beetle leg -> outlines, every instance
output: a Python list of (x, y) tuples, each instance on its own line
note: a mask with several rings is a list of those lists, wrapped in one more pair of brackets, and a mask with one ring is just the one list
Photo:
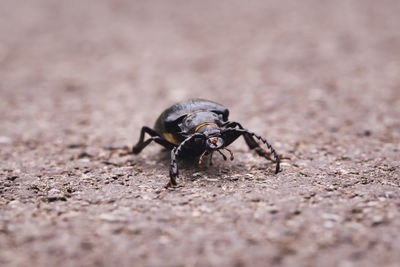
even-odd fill
[[(256, 142), (251, 134), (247, 133), (242, 134), (246, 142), (246, 143), (250, 149), (255, 151), (258, 155), (263, 157), (273, 162), (276, 160), (272, 158), (272, 152), (269, 152), (264, 149)], [(236, 126), (240, 129), (244, 129), (240, 123), (236, 122), (228, 122), (222, 126), (227, 127), (227, 129), (231, 128), (235, 129)], [(278, 154), (279, 158), (282, 159), (289, 159), (290, 161), (290, 157), (284, 156), (280, 154)]]
[(241, 135), (247, 134), (251, 136), (256, 138), (265, 144), (271, 151), (274, 157), (276, 165), (276, 168), (275, 173), (278, 173), (280, 169), (280, 161), (279, 156), (269, 142), (264, 138), (255, 133), (250, 131), (246, 129), (228, 128), (227, 128), (223, 130), (223, 133), (234, 132), (232, 133), (237, 133)]
[(170, 174), (170, 182), (166, 185), (167, 189), (169, 187), (175, 186), (177, 185), (176, 180), (177, 175), (178, 177), (178, 172), (177, 157), (176, 148), (174, 148), (171, 152), (171, 162), (169, 174)]
[[(251, 150), (261, 146), (255, 141), (251, 135), (247, 133), (244, 133), (242, 134), (246, 142), (246, 143)], [(234, 128), (238, 127), (240, 129), (244, 129), (240, 123), (236, 122), (229, 122), (225, 124), (224, 127), (229, 128)], [(261, 148), (260, 148), (261, 150), (263, 149)]]
[(194, 140), (194, 138), (199, 137), (204, 137), (204, 134), (198, 133), (192, 135), (187, 138), (182, 142), (181, 142), (179, 146), (173, 148), (171, 152), (171, 162), (169, 174), (170, 174), (170, 181), (166, 186), (167, 188), (172, 186), (176, 186), (177, 185), (176, 181), (176, 177), (178, 177), (178, 168), (177, 159), (182, 151), (185, 144), (190, 141)]
[[(145, 147), (153, 141), (154, 141), (159, 144), (170, 150), (174, 148), (176, 146), (175, 145), (167, 141), (161, 137), (160, 136), (157, 132), (150, 128), (146, 126), (144, 126), (143, 128), (142, 126), (140, 137), (138, 143), (132, 148), (132, 152), (133, 154), (137, 154), (141, 152)], [(145, 133), (148, 133), (151, 137), (145, 141), (144, 142), (144, 137)]]
[(279, 172), (280, 168), (280, 159), (274, 148), (273, 148), (271, 144), (269, 144), (267, 140), (264, 138), (260, 136), (253, 132), (251, 132), (247, 130), (244, 129), (242, 130), (250, 134), (258, 139), (264, 143), (271, 151), (275, 159), (276, 167), (275, 173), (277, 174)]
[[(255, 150), (258, 155), (263, 157), (275, 163), (277, 161), (271, 156), (273, 155), (272, 152), (269, 152), (265, 150), (260, 147), (256, 147)], [(290, 160), (291, 158), (287, 156), (283, 156), (282, 154), (278, 154), (280, 160), (285, 159)]]

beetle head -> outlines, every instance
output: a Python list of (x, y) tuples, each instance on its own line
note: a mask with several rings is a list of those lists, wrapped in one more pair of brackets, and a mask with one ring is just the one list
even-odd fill
[(221, 149), (224, 145), (224, 140), (220, 137), (210, 137), (206, 139), (206, 150), (211, 151), (217, 150)]
[(204, 135), (201, 137), (195, 138), (194, 140), (196, 144), (200, 147), (202, 147), (207, 151), (213, 151), (218, 150), (224, 147), (224, 140), (220, 135), (219, 133), (215, 133), (212, 135), (211, 136), (206, 133), (201, 133)]
[(197, 132), (203, 134), (205, 138), (205, 143), (202, 143), (205, 145), (205, 149), (208, 151), (212, 151), (220, 149), (224, 146), (224, 142), (223, 138), (221, 138), (220, 128), (216, 125), (213, 123), (209, 124), (204, 124), (203, 126), (199, 127)]

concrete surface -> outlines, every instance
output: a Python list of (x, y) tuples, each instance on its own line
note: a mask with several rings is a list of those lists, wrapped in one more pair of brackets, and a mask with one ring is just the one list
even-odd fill
[[(400, 266), (400, 193), (399, 189), (400, 111), (400, 1), (344, 0), (334, 1), (91, 1), (23, 1), (2, 0), (0, 7), (0, 266), (354, 266)], [(154, 143), (137, 156), (109, 156), (115, 149), (136, 143), (141, 125), (152, 125), (161, 111), (175, 102), (194, 97), (201, 97), (219, 102), (231, 108), (231, 119), (266, 137), (280, 153), (292, 157), (282, 164), (282, 172), (274, 176), (272, 164), (248, 151), (243, 139), (232, 144), (236, 160), (226, 163), (219, 157), (215, 157), (215, 166), (199, 168), (195, 162), (180, 162), (180, 187), (167, 190), (169, 155)]]

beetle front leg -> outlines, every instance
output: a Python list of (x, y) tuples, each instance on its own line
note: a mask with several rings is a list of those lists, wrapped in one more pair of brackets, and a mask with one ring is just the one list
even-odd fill
[[(263, 157), (275, 163), (276, 163), (276, 161), (273, 157), (273, 153), (269, 152), (264, 149), (254, 140), (253, 135), (248, 132), (242, 132), (242, 134), (250, 150), (254, 150), (258, 155)], [(236, 122), (228, 122), (223, 126), (225, 127), (234, 129), (237, 127), (242, 130), (245, 130), (240, 123)], [(290, 157), (284, 156), (282, 154), (278, 154), (280, 160), (281, 159), (286, 159), (290, 160)], [(260, 140), (257, 136), (256, 138)]]
[(177, 175), (178, 177), (178, 170), (177, 159), (179, 155), (182, 151), (185, 144), (193, 140), (197, 137), (201, 137), (204, 138), (204, 135), (200, 133), (196, 133), (188, 137), (178, 146), (173, 148), (171, 152), (171, 156), (170, 175), (170, 181), (166, 186), (166, 188), (171, 187), (173, 187), (177, 185), (176, 180)]
[(176, 180), (177, 175), (178, 177), (178, 172), (177, 157), (176, 152), (177, 148), (175, 147), (171, 152), (171, 161), (169, 175), (170, 173), (170, 180), (168, 184), (167, 183), (166, 188), (173, 187), (177, 185)]
[[(227, 128), (223, 130), (223, 134), (227, 136), (231, 135), (230, 136), (230, 143), (234, 141), (236, 139), (241, 135), (249, 135), (251, 138), (254, 137), (259, 140), (267, 146), (267, 148), (271, 150), (271, 154), (274, 156), (276, 167), (275, 173), (278, 173), (280, 169), (280, 160), (279, 156), (276, 152), (275, 150), (267, 140), (259, 135), (246, 129), (231, 128)], [(262, 148), (261, 150), (261, 147), (259, 151), (256, 150), (259, 155), (260, 155)], [(269, 157), (265, 157), (267, 158), (273, 160)], [(267, 152), (266, 152), (264, 153), (269, 153)]]
[[(257, 152), (260, 156), (259, 150), (263, 150), (250, 134), (246, 133), (242, 133), (241, 136), (242, 134), (244, 138), (246, 143), (251, 150), (256, 149), (256, 153)], [(244, 129), (242, 125), (240, 123), (236, 122), (228, 122), (224, 125), (223, 125), (224, 127), (229, 128), (234, 128), (238, 127), (240, 129)], [(265, 151), (264, 149), (265, 153), (269, 153)], [(259, 149), (256, 148), (261, 148)]]
[(280, 160), (279, 156), (276, 152), (274, 148), (270, 145), (266, 139), (258, 135), (253, 132), (252, 132), (245, 130), (247, 132), (253, 136), (255, 137), (266, 145), (271, 151), (271, 152), (275, 159), (276, 167), (275, 173), (277, 174), (279, 172), (280, 168)]

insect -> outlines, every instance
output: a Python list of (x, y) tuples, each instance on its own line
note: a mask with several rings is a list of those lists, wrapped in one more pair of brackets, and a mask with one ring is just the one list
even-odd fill
[[(138, 154), (149, 144), (153, 141), (161, 145), (171, 151), (171, 163), (169, 172), (170, 180), (166, 187), (177, 186), (176, 179), (178, 175), (178, 169), (177, 158), (192, 157), (199, 157), (199, 165), (201, 165), (205, 155), (210, 155), (210, 165), (212, 165), (212, 157), (213, 153), (218, 152), (227, 161), (227, 157), (221, 152), (225, 150), (230, 153), (230, 160), (234, 159), (232, 151), (227, 147), (239, 137), (243, 136), (248, 146), (251, 150), (255, 150), (257, 154), (275, 162), (275, 173), (278, 173), (280, 169), (280, 158), (275, 150), (267, 140), (259, 135), (242, 127), (240, 123), (228, 120), (229, 110), (222, 105), (208, 100), (197, 99), (180, 102), (163, 111), (156, 121), (153, 129), (146, 126), (142, 127), (139, 140), (132, 150), (132, 154)], [(263, 149), (254, 138), (258, 139), (270, 149), (270, 153)], [(150, 138), (144, 141), (145, 133), (150, 134)], [(272, 153), (274, 159), (270, 158)]]

